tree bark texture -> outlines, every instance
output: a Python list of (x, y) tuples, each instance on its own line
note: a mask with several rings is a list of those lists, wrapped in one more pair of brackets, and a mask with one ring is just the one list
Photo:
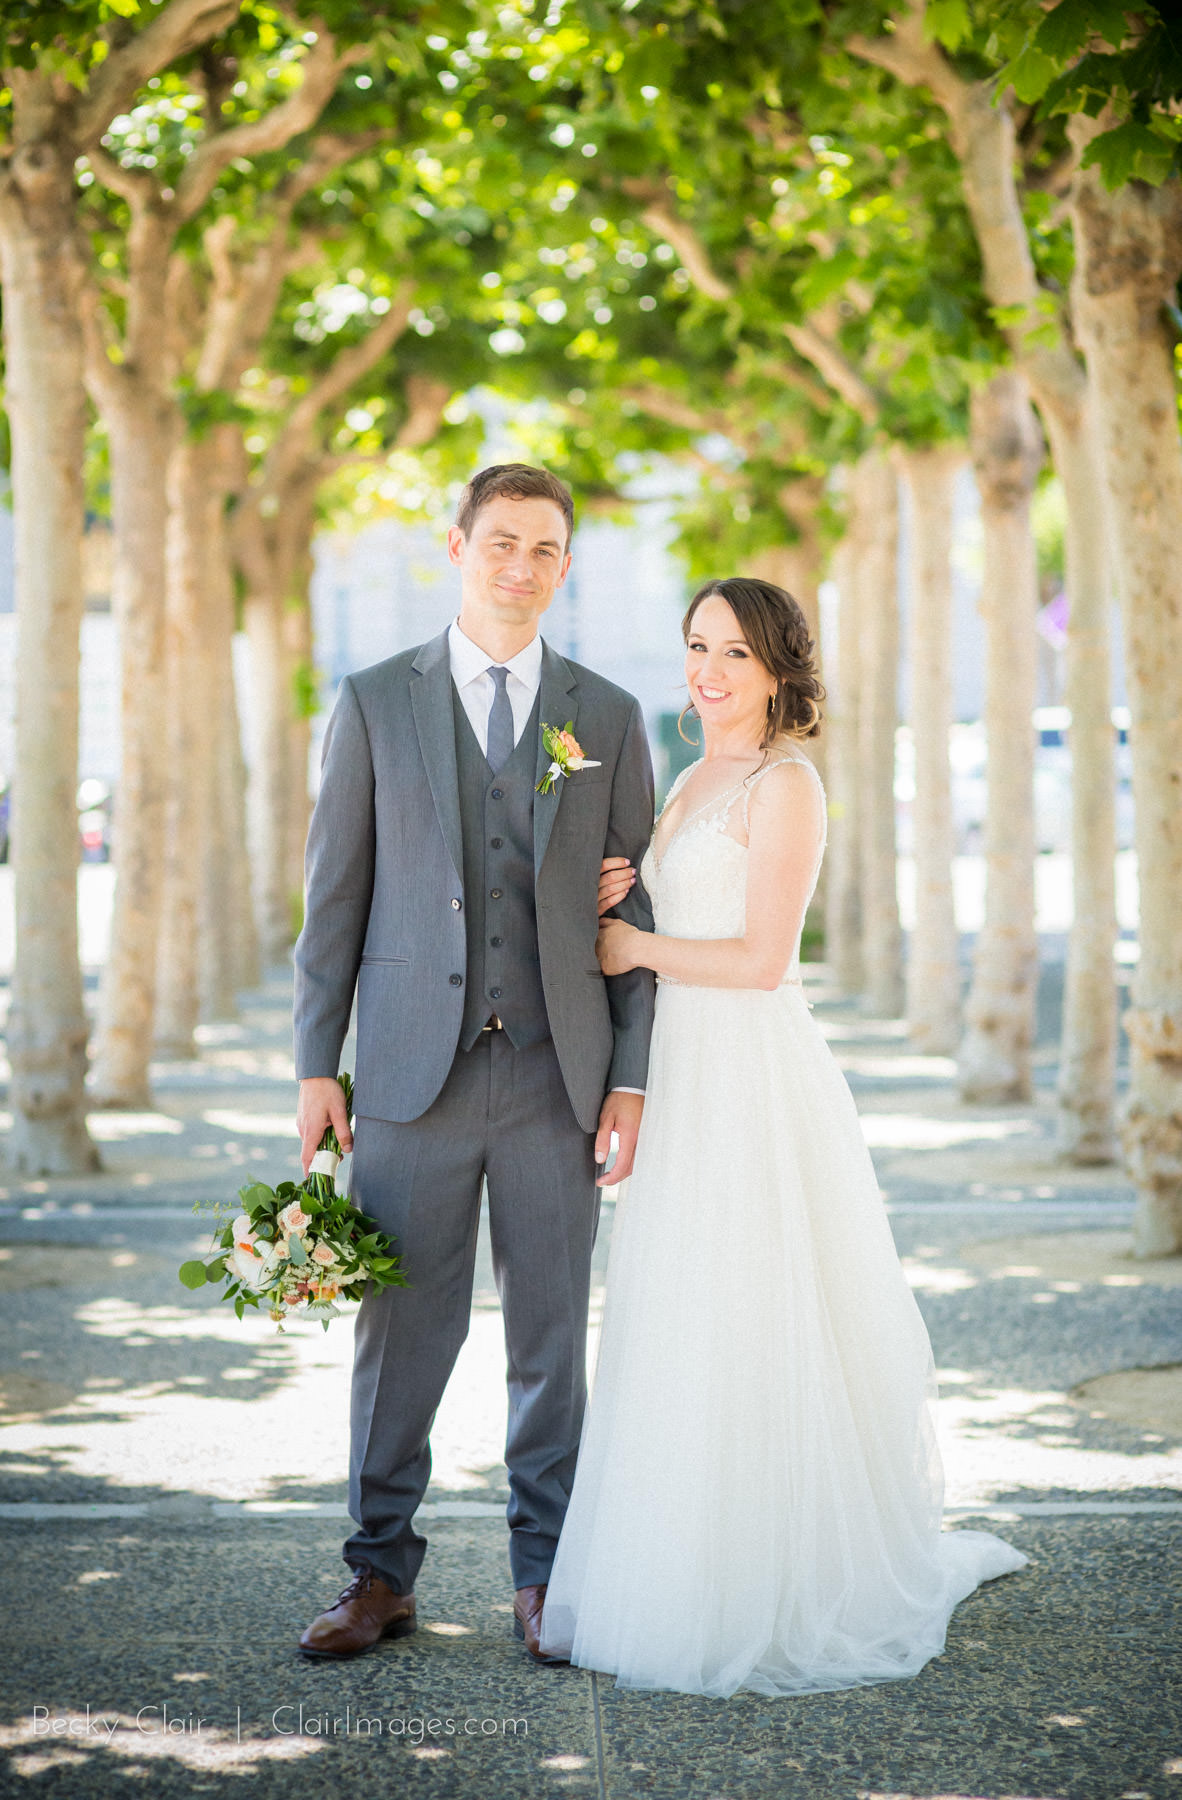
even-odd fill
[(102, 406), (110, 447), (113, 553), (112, 599), (119, 633), (121, 680), (121, 758), (114, 817), (115, 888), (109, 952), (102, 979), (91, 1085), (96, 1104), (136, 1108), (150, 1106), (149, 1066), (154, 1044), (156, 960), (152, 950), (159, 932), (164, 872), (166, 764), (160, 750), (166, 735), (164, 615), (166, 572), (167, 492), (166, 477), (174, 424), (171, 409), (151, 384), (121, 370), (102, 383)]
[(826, 857), (825, 924), (826, 961), (837, 986), (845, 995), (857, 995), (863, 988), (862, 923), (860, 859), (860, 798), (858, 778), (859, 711), (861, 674), (859, 603), (860, 592), (855, 573), (857, 550), (851, 531), (838, 545), (834, 555), (833, 576), (838, 592), (838, 640), (836, 657), (830, 657), (831, 679), (828, 697), (828, 753), (827, 757), (828, 841)]
[(1051, 408), (1042, 410), (1066, 501), (1066, 583), (1069, 611), (1065, 658), (1065, 698), (1070, 714), (1073, 913), (1067, 948), (1057, 1096), (1060, 1153), (1076, 1165), (1104, 1164), (1114, 1160), (1117, 1037), (1115, 856), (1116, 852), (1114, 731), (1111, 713), (1110, 568), (1105, 492), (1089, 403), (1076, 431), (1067, 430)]
[(966, 1031), (958, 1059), (961, 1098), (991, 1104), (1029, 1100), (1038, 962), (1034, 917), (1033, 711), (1036, 693), (1037, 568), (1029, 505), (1043, 450), (1023, 378), (1005, 369), (973, 397), (971, 413), (971, 447), (982, 510), (984, 568), (980, 606), (986, 626), (985, 719), (987, 762), (985, 921), (974, 946), (972, 982), (966, 1009)]
[(81, 561), (85, 419), (82, 336), (79, 320), (80, 269), (74, 239), (73, 145), (43, 137), (17, 149), (0, 185), (0, 258), (7, 379), (6, 405), (11, 426), (18, 642), (12, 836), (17, 948), (8, 1031), (13, 1121), (9, 1155), (15, 1169), (34, 1175), (82, 1173), (100, 1166), (86, 1123), (85, 1083), (87, 1034), (77, 936), (79, 652), (83, 596)]
[(950, 446), (903, 451), (899, 460), (910, 498), (910, 718), (915, 758), (913, 829), (915, 876), (915, 917), (906, 970), (906, 1015), (910, 1041), (929, 1054), (954, 1055), (961, 1037), (960, 976), (953, 885), (954, 836), (949, 745), (953, 711), (951, 639), (951, 553), (956, 476), (966, 457), (962, 449)]
[[(1173, 326), (1167, 310), (1182, 268), (1182, 189), (1175, 180), (1157, 190), (1133, 181), (1110, 195), (1093, 168), (1077, 175), (1073, 201), (1077, 259), (1074, 295), (1077, 321), (1095, 388), (1099, 439), (1111, 504), (1131, 719), (1130, 736), (1140, 897), (1140, 952), (1125, 1024), (1130, 1040), (1130, 1088), (1121, 1131), (1127, 1165), (1138, 1190), (1133, 1242), (1139, 1255), (1182, 1253), (1182, 935), (1178, 929), (1178, 897), (1182, 889), (1182, 499), (1182, 450), (1179, 446)], [(1108, 122), (1072, 121), (1078, 147)]]
[(862, 1000), (868, 1012), (879, 1017), (899, 1017), (903, 1008), (902, 937), (897, 898), (895, 798), (894, 794), (899, 653), (897, 479), (889, 458), (876, 450), (863, 457), (855, 468), (850, 491), (855, 519), (857, 610), (860, 640), (859, 768), (861, 905), (865, 980)]
[(196, 446), (191, 438), (177, 444), (169, 463), (165, 655), (168, 720), (167, 738), (168, 780), (163, 914), (158, 942), (157, 1047), (162, 1054), (183, 1059), (196, 1055), (195, 1031), (199, 1017), (198, 960), (199, 905), (206, 799), (201, 777), (207, 765), (199, 739), (219, 727), (209, 708), (208, 660), (202, 644), (203, 619), (202, 514), (194, 471)]

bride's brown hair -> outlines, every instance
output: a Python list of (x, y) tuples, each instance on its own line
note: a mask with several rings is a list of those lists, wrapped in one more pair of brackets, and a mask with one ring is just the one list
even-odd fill
[[(760, 748), (767, 748), (783, 734), (802, 739), (819, 735), (825, 691), (816, 673), (815, 650), (801, 606), (788, 592), (771, 583), (753, 578), (727, 578), (707, 581), (693, 596), (682, 622), (683, 637), (688, 644), (695, 612), (704, 599), (717, 595), (729, 604), (751, 653), (777, 681), (777, 692), (769, 700), (768, 718)], [(692, 705), (685, 712), (696, 717)]]

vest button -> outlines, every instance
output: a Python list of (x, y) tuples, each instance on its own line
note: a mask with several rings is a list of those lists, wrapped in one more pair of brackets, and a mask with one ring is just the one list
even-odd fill
[(502, 847), (503, 843), (503, 839), (498, 836), (493, 836), (490, 841), (491, 847), (498, 849)]
[(503, 943), (503, 938), (499, 936), (493, 936), (490, 940), (490, 945), (497, 948), (501, 947)]
[(490, 890), (490, 896), (494, 899), (500, 899), (503, 895), (503, 891), (499, 888), (494, 888)]
[(455, 987), (461, 986), (463, 978), (459, 973), (452, 973), (449, 977), (449, 984)]
[(451, 901), (451, 906), (453, 910), (459, 911), (462, 907), (462, 901), (458, 898), (453, 898)]
[(500, 800), (503, 796), (503, 790), (494, 787), (490, 792), (490, 797), (495, 800)]
[(498, 987), (489, 989), (490, 997), (495, 1000), (501, 998), (502, 994), (502, 990)]

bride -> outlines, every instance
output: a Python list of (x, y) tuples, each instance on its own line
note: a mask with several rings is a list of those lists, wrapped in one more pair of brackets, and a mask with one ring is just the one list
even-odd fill
[[(799, 937), (824, 850), (825, 806), (820, 779), (798, 742), (818, 733), (820, 697), (804, 617), (788, 593), (760, 580), (723, 579), (700, 589), (685, 616), (687, 686), (703, 731), (703, 755), (674, 784), (640, 871), (655, 908), (656, 934), (606, 919), (597, 950), (606, 974), (650, 967), (660, 983), (644, 1118), (632, 1176), (617, 1204), (597, 1371), (570, 1503), (546, 1597), (541, 1634), (544, 1654), (615, 1675), (621, 1685), (725, 1696), (743, 1687), (772, 1695), (824, 1691), (910, 1676), (942, 1650), (951, 1609), (982, 1581), (1021, 1567), (1027, 1559), (991, 1533), (941, 1530), (942, 1474), (927, 1407), (935, 1389), (929, 1339), (899, 1263), (851, 1095), (803, 996)], [(621, 867), (605, 872), (602, 901), (619, 899), (632, 875)]]

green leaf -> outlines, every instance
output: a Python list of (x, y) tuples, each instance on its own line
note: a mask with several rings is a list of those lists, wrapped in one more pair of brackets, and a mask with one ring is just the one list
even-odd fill
[(237, 1191), (246, 1211), (250, 1212), (253, 1208), (272, 1205), (276, 1196), (272, 1189), (263, 1183), (255, 1182), (242, 1187)]
[(1135, 121), (1129, 121), (1093, 139), (1084, 154), (1083, 167), (1098, 166), (1106, 188), (1112, 192), (1133, 178), (1159, 186), (1168, 176), (1174, 161), (1174, 149), (1147, 126)]
[(1087, 0), (1087, 10), (1091, 27), (1116, 50), (1120, 48), (1129, 32), (1126, 0)]
[(189, 1289), (195, 1290), (205, 1285), (207, 1281), (206, 1265), (202, 1262), (197, 1260), (190, 1260), (181, 1265), (178, 1271), (179, 1280)]
[(206, 1277), (208, 1282), (215, 1283), (225, 1278), (227, 1272), (224, 1258), (218, 1257), (205, 1265)]
[(244, 1298), (240, 1297), (234, 1301), (234, 1309), (237, 1317), (240, 1321), (244, 1317), (245, 1305)]
[(290, 1260), (294, 1267), (302, 1267), (309, 1261), (302, 1238), (299, 1233), (292, 1233), (288, 1240)]
[(1011, 83), (1019, 99), (1024, 103), (1029, 104), (1040, 99), (1059, 72), (1056, 61), (1032, 46), (1028, 46), (1005, 68), (1000, 72), (999, 81), (1002, 85), (1007, 81)]
[(927, 41), (937, 41), (953, 52), (970, 32), (970, 23), (967, 0), (929, 0), (924, 12), (924, 35)]
[(1083, 46), (1089, 34), (1093, 8), (1090, 0), (1062, 0), (1044, 16), (1034, 36), (1033, 43), (1037, 50), (1061, 64), (1071, 59)]

